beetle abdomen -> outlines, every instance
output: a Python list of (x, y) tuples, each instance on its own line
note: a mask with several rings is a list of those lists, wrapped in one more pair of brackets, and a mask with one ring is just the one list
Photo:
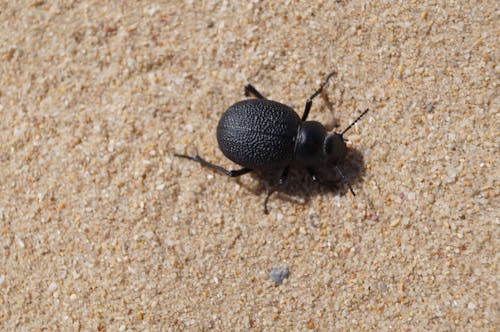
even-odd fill
[(291, 163), (293, 159), (295, 140), (300, 122), (300, 119), (293, 109), (283, 104), (265, 99), (251, 99), (238, 102), (227, 109), (220, 119), (217, 129), (217, 136), (219, 147), (227, 158), (238, 164), (251, 169), (267, 169), (285, 166)]

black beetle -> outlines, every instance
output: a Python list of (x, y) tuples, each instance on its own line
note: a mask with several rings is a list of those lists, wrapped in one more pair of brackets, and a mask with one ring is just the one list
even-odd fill
[[(177, 157), (187, 158), (231, 177), (240, 176), (254, 170), (265, 171), (276, 169), (283, 169), (278, 185), (283, 184), (286, 179), (290, 165), (294, 164), (306, 167), (314, 182), (318, 180), (313, 167), (326, 160), (337, 164), (346, 158), (347, 148), (343, 135), (363, 116), (367, 113), (368, 108), (360, 115), (341, 133), (334, 132), (329, 135), (323, 125), (316, 121), (306, 121), (314, 98), (320, 94), (329, 79), (337, 73), (333, 71), (328, 75), (319, 88), (307, 100), (302, 118), (289, 106), (264, 98), (251, 84), (245, 85), (245, 95), (253, 94), (257, 99), (250, 99), (238, 102), (227, 109), (222, 116), (217, 126), (217, 138), (220, 149), (227, 158), (244, 167), (238, 170), (227, 170), (222, 167), (209, 162), (197, 155), (193, 156), (181, 154), (173, 154)], [(338, 173), (351, 192), (355, 195), (350, 185), (337, 166), (335, 166)], [(276, 188), (267, 193), (264, 203), (264, 211), (267, 215), (267, 201)]]

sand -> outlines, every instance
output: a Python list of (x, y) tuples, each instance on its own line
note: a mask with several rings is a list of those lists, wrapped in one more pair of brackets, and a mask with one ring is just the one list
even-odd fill
[[(120, 1), (1, 1), (0, 12), (0, 331), (135, 331), (264, 330), (495, 331), (500, 328), (498, 292), (499, 186), (498, 6), (495, 1), (409, 2), (324, 1), (234, 2), (209, 0), (156, 2)], [(263, 214), (263, 201), (272, 182), (255, 174), (232, 179), (173, 156), (174, 152), (200, 155), (228, 169), (238, 168), (217, 148), (215, 130), (222, 111), (243, 97), (243, 85), (250, 82), (266, 97), (288, 104), (301, 113), (306, 100), (332, 69), (339, 73), (314, 103), (309, 117), (342, 131), (365, 107), (371, 110), (346, 136), (351, 154), (342, 166), (357, 195), (353, 196), (343, 185), (318, 187), (303, 169), (294, 168), (287, 184), (269, 200), (269, 215)], [(336, 176), (330, 168), (323, 167), (322, 174)]]

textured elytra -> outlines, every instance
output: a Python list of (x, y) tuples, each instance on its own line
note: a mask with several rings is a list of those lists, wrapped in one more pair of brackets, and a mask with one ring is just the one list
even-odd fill
[(280, 103), (264, 99), (251, 99), (238, 102), (227, 109), (222, 116), (217, 127), (217, 136), (219, 147), (227, 158), (238, 164), (251, 169), (267, 169), (276, 168), (288, 165), (293, 160), (295, 143), (298, 128), (300, 124), (300, 118), (292, 108)]

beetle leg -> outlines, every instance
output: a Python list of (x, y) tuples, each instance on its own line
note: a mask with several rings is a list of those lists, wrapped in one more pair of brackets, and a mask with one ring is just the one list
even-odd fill
[[(343, 174), (338, 166), (335, 166), (335, 168), (340, 177), (342, 181), (349, 189), (353, 195), (354, 196), (356, 196), (354, 191), (350, 183), (347, 178)], [(320, 180), (317, 176), (313, 168), (309, 167), (307, 169), (309, 174), (310, 174), (312, 181), (321, 184), (325, 184), (330, 182), (331, 181), (327, 181), (325, 182)]]
[(267, 208), (267, 203), (271, 195), (277, 190), (279, 186), (283, 185), (287, 178), (290, 166), (286, 166), (281, 175), (277, 186), (274, 186), (268, 193), (264, 201), (264, 212), (265, 214), (269, 214), (269, 212)]
[(306, 103), (303, 115), (301, 121), (306, 121), (307, 118), (310, 111), (312, 105), (312, 101), (310, 97), (306, 102)]
[(309, 174), (310, 175), (313, 182), (319, 182), (319, 180), (314, 169), (312, 167), (308, 167), (307, 169)]
[(259, 99), (266, 99), (263, 95), (258, 92), (251, 84), (247, 84), (246, 86), (245, 84), (245, 95), (248, 96), (251, 94), (258, 98)]
[(354, 196), (356, 196), (354, 191), (351, 185), (347, 179), (343, 174), (338, 166), (335, 166), (336, 170), (339, 174), (343, 183), (347, 186), (353, 195)]
[(320, 86), (318, 90), (317, 90), (307, 99), (303, 115), (301, 119), (302, 121), (306, 121), (307, 118), (312, 105), (312, 101), (315, 97), (321, 93), (324, 87), (328, 82), (332, 76), (336, 75), (336, 71), (332, 71), (331, 74), (330, 72)]
[(237, 177), (243, 175), (252, 171), (253, 170), (248, 168), (244, 168), (237, 170), (227, 170), (222, 167), (209, 162), (197, 155), (194, 157), (188, 155), (178, 154), (174, 153), (174, 156), (178, 157), (192, 160), (199, 163), (203, 166), (210, 168), (216, 171), (231, 177)]

